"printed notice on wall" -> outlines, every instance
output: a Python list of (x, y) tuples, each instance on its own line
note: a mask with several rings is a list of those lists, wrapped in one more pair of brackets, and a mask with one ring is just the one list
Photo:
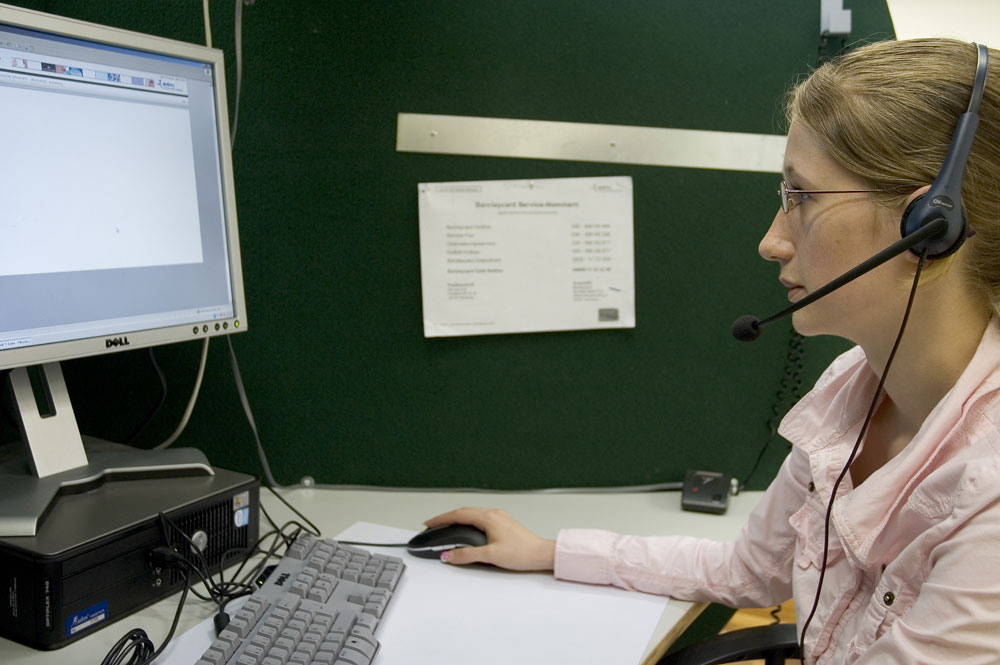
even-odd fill
[(424, 333), (428, 337), (635, 327), (634, 258), (632, 181), (630, 176), (470, 182), (420, 183), (418, 187)]

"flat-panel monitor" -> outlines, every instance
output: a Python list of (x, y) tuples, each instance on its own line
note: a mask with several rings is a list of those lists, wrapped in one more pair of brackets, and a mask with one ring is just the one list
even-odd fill
[(11, 390), (27, 455), (0, 467), (0, 536), (32, 535), (57, 494), (122, 474), (212, 473), (203, 455), (194, 449), (129, 450), (87, 455), (58, 364), (63, 360), (234, 333), (247, 329), (238, 237), (223, 56), (219, 50), (0, 5), (0, 373)]

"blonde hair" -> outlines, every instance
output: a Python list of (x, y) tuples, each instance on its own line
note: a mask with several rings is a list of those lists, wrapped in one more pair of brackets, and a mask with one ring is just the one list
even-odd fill
[[(803, 124), (839, 165), (870, 183), (872, 189), (890, 190), (875, 197), (886, 206), (899, 206), (916, 187), (933, 183), (947, 151), (959, 116), (967, 110), (977, 63), (977, 49), (969, 43), (946, 38), (879, 42), (863, 46), (821, 66), (791, 90), (786, 103), (786, 120)], [(990, 69), (980, 111), (980, 122), (963, 181), (963, 200), (970, 228), (975, 234), (966, 241), (963, 253), (969, 283), (983, 293), (995, 315), (1000, 315), (1000, 53), (990, 48)]]

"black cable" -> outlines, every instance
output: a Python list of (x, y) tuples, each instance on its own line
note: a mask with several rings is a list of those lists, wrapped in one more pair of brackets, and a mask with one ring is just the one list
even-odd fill
[(262, 503), (260, 507), (261, 512), (266, 519), (271, 525), (273, 529), (278, 529), (278, 528), (274, 520), (263, 505)]
[(136, 665), (146, 661), (155, 649), (146, 632), (142, 628), (132, 630), (120, 639), (111, 649), (102, 662), (102, 665), (119, 665), (123, 664)]
[(158, 649), (152, 655), (148, 660), (142, 661), (143, 665), (147, 665), (155, 660), (162, 652), (173, 637), (177, 627), (187, 594), (190, 588), (190, 579), (186, 574), (182, 573), (184, 577), (185, 583), (172, 624), (166, 636)]
[[(290, 526), (301, 527), (296, 522), (290, 522), (281, 527), (276, 526), (273, 530), (260, 537), (238, 570), (237, 575), (246, 565), (253, 556), (262, 556), (261, 562), (247, 572), (239, 583), (250, 589), (254, 589), (253, 583), (260, 575), (264, 568), (268, 565), (268, 561), (279, 556), (278, 551), (283, 545), (286, 549), (289, 543), (282, 531)], [(267, 549), (262, 549), (262, 544), (270, 539), (272, 542)]]
[[(273, 488), (269, 482), (264, 482), (263, 485), (288, 508), (309, 525), (314, 535), (319, 536), (321, 535), (321, 530), (316, 525), (297, 509), (293, 506)], [(234, 361), (235, 363), (235, 356), (233, 356)], [(231, 353), (233, 349), (230, 347)]]
[(801, 662), (805, 664), (805, 638), (806, 632), (817, 610), (825, 577), (829, 554), (830, 528), (833, 507), (841, 484), (848, 474), (876, 410), (891, 366), (899, 346), (910, 315), (921, 272), (925, 262), (927, 252), (926, 248), (921, 255), (916, 268), (907, 303), (899, 330), (876, 389), (875, 393), (863, 424), (852, 450), (832, 489), (825, 516), (824, 527), (824, 541), (823, 558), (815, 598), (810, 612), (803, 626), (800, 636)]
[[(225, 565), (239, 549), (230, 549), (220, 555), (218, 563), (218, 583), (213, 578), (213, 574), (203, 552), (198, 548), (187, 534), (165, 515), (161, 514), (161, 524), (164, 529), (168, 526), (179, 534), (184, 542), (186, 542), (198, 561), (193, 561), (187, 556), (178, 551), (177, 555), (199, 578), (205, 588), (205, 594), (200, 593), (196, 588), (191, 591), (200, 600), (215, 602), (219, 607), (219, 614), (224, 614), (224, 605), (234, 598), (252, 593), (254, 589), (250, 580), (257, 575), (252, 571), (243, 579), (238, 579), (251, 558), (259, 553), (259, 544), (269, 536), (266, 535), (245, 553), (244, 559), (228, 582), (225, 577)], [(271, 550), (264, 553), (268, 558), (273, 556), (278, 546), (276, 544), (271, 546)], [(169, 537), (164, 535), (169, 543)]]
[(336, 542), (342, 545), (346, 545), (366, 547), (404, 548), (408, 546), (408, 543), (377, 543), (367, 542), (347, 541), (338, 539)]
[[(222, 554), (219, 563), (219, 582), (214, 580), (206, 560), (187, 534), (165, 515), (161, 515), (161, 528), (169, 544), (168, 528), (180, 534), (183, 542), (188, 544), (197, 555), (194, 561), (171, 545), (156, 549), (160, 558), (169, 558), (171, 562), (179, 563), (198, 576), (205, 587), (205, 596), (192, 586), (190, 574), (184, 572), (185, 587), (174, 623), (160, 650), (167, 644), (172, 637), (186, 595), (189, 591), (202, 600), (216, 603), (218, 607), (215, 617), (216, 633), (220, 632), (228, 623), (229, 617), (225, 609), (229, 602), (239, 597), (251, 595), (257, 588), (254, 584), (270, 560), (282, 556), (279, 552), (295, 539), (283, 533), (292, 528), (295, 535), (306, 529), (297, 522), (292, 521), (259, 537), (256, 543), (248, 549), (242, 561), (228, 582), (225, 578), (224, 569), (226, 560), (237, 550), (230, 550)], [(141, 649), (142, 654), (148, 654), (151, 643), (148, 639), (142, 641), (138, 631), (133, 631), (119, 642), (126, 645), (136, 643), (131, 649)], [(147, 660), (138, 659), (127, 661), (121, 659), (109, 661), (108, 665), (145, 665), (157, 657), (160, 652), (156, 652)], [(262, 555), (260, 563), (243, 573), (251, 559)], [(270, 540), (270, 544), (264, 549), (263, 544)]]
[(157, 363), (154, 352), (154, 347), (147, 348), (147, 355), (159, 379), (160, 385), (160, 397), (157, 404), (150, 410), (136, 430), (126, 439), (125, 443), (131, 445), (148, 426), (163, 407), (167, 399), (168, 393), (168, 385), (164, 373)]
[(184, 578), (184, 587), (170, 628), (160, 647), (154, 650), (152, 642), (145, 631), (140, 628), (131, 630), (114, 645), (102, 661), (102, 665), (149, 665), (160, 655), (175, 633), (184, 604), (190, 587), (190, 578), (182, 568), (181, 573)]
[[(266, 482), (262, 484), (275, 496), (291, 510), (308, 524), (310, 528), (304, 530), (318, 537), (322, 535), (320, 529), (302, 513), (291, 504)], [(395, 548), (408, 546), (408, 543), (379, 543), (337, 540), (338, 544), (368, 547), (384, 547)], [(274, 526), (274, 521), (261, 505), (261, 509), (270, 523)]]

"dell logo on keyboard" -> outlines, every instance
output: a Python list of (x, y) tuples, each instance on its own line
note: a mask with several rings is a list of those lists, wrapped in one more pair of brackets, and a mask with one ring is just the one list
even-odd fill
[(275, 585), (282, 586), (291, 574), (286, 572), (279, 575), (275, 580)]
[(106, 344), (106, 348), (116, 347), (123, 346), (128, 346), (129, 342), (127, 336), (123, 336), (125, 337), (108, 338), (105, 340)]

